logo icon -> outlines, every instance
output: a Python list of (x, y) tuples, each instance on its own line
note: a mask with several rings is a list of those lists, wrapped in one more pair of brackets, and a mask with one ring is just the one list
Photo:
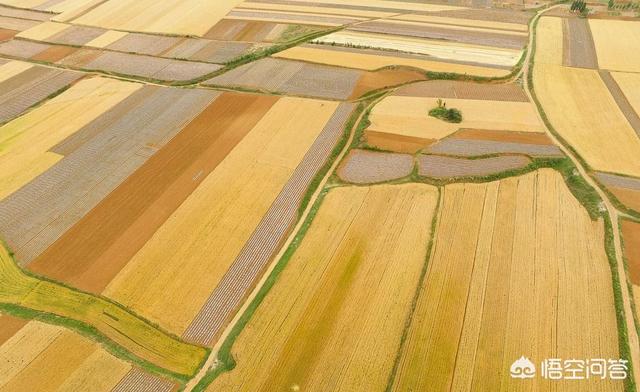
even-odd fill
[(533, 378), (535, 375), (536, 370), (535, 365), (527, 358), (522, 356), (512, 364), (510, 368), (511, 377), (514, 378), (524, 379)]

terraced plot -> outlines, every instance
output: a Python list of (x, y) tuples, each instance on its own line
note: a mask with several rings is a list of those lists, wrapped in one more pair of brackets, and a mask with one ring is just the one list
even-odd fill
[[(409, 184), (400, 186), (350, 187), (333, 189), (329, 192), (305, 237), (231, 349), (237, 365), (232, 371), (219, 375), (209, 387), (209, 391), (267, 391), (288, 389), (321, 390), (384, 389), (393, 366), (393, 361), (425, 260), (433, 215), (437, 202), (437, 189), (426, 185)], [(336, 357), (346, 359), (337, 362)]]

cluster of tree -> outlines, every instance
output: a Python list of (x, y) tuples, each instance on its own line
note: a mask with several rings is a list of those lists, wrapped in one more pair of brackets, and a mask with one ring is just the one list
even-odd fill
[(429, 115), (447, 122), (456, 123), (460, 123), (462, 120), (462, 113), (458, 109), (452, 108), (447, 108), (446, 103), (442, 99), (438, 99), (437, 103), (437, 107), (430, 110)]
[(585, 0), (574, 0), (571, 5), (570, 9), (572, 10), (570, 11), (577, 11), (584, 15), (588, 13), (588, 11), (587, 4)]
[(617, 4), (614, 0), (609, 0), (608, 5), (608, 9), (613, 10), (640, 10), (640, 3), (634, 3), (630, 2)]

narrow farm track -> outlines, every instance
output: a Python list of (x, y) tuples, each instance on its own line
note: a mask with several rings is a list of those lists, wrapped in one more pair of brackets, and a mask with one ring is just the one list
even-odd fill
[[(536, 104), (536, 111), (547, 134), (556, 145), (559, 146), (566, 156), (569, 157), (577, 169), (581, 177), (591, 186), (595, 189), (602, 200), (612, 222), (616, 262), (621, 288), (621, 293), (625, 315), (634, 378), (636, 382), (640, 381), (640, 341), (633, 317), (633, 312), (630, 295), (627, 285), (628, 280), (624, 264), (622, 247), (619, 229), (619, 222), (621, 215), (610, 200), (607, 194), (602, 190), (597, 182), (589, 175), (587, 170), (571, 149), (564, 145), (546, 125), (540, 107)], [(529, 76), (533, 71), (530, 60), (536, 51), (528, 50), (523, 67), (519, 76), (522, 76), (525, 91), (531, 102), (536, 102), (531, 93), (532, 86), (529, 85)], [(533, 47), (536, 36), (534, 29), (536, 25), (536, 21), (546, 12), (560, 6), (556, 5), (540, 11), (531, 21), (531, 32), (529, 42), (529, 48)]]
[(222, 345), (229, 336), (233, 328), (256, 297), (272, 272), (303, 226), (329, 179), (350, 148), (356, 134), (356, 130), (363, 119), (367, 110), (374, 106), (378, 102), (376, 100), (362, 110), (358, 118), (354, 123), (350, 131), (348, 140), (317, 187), (315, 191), (309, 200), (305, 209), (301, 214), (294, 228), (280, 248), (279, 252), (275, 256), (257, 284), (245, 301), (232, 320), (222, 332), (212, 350), (204, 365), (201, 369), (186, 385), (183, 391), (188, 392), (192, 391), (200, 381), (217, 363), (217, 357)]

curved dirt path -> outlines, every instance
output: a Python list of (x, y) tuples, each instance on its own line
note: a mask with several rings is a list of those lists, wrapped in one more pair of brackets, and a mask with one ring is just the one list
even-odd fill
[[(614, 238), (616, 262), (621, 288), (621, 293), (627, 327), (630, 352), (633, 368), (633, 373), (636, 383), (640, 382), (640, 342), (634, 320), (633, 315), (626, 271), (624, 267), (623, 255), (620, 236), (619, 225), (620, 213), (615, 207), (609, 199), (608, 196), (591, 177), (572, 151), (559, 140), (554, 133), (550, 131), (543, 120), (538, 105), (535, 105), (537, 114), (544, 127), (546, 133), (551, 139), (565, 154), (574, 164), (580, 174), (585, 180), (590, 185), (595, 189), (602, 200), (611, 220)], [(531, 49), (535, 38), (535, 32), (532, 30), (536, 20), (546, 12), (561, 5), (556, 5), (540, 11), (536, 15), (531, 22), (531, 31), (529, 39), (529, 49), (522, 69), (520, 73), (523, 79), (523, 86), (527, 95), (532, 103), (535, 103), (531, 94), (529, 83), (529, 73), (533, 71), (530, 65), (530, 59), (532, 55)]]
[(332, 164), (310, 199), (303, 213), (298, 219), (297, 223), (276, 255), (270, 263), (268, 268), (263, 274), (260, 280), (249, 296), (245, 299), (241, 308), (237, 311), (236, 315), (224, 330), (213, 347), (210, 354), (201, 370), (185, 385), (184, 392), (191, 392), (209, 370), (215, 368), (219, 350), (224, 342), (228, 337), (232, 330), (246, 310), (253, 301), (264, 284), (273, 271), (280, 260), (293, 241), (304, 224), (329, 179), (348, 151), (353, 141), (358, 127), (368, 109), (375, 105), (382, 98), (379, 98), (363, 109), (359, 116), (351, 128), (348, 140), (343, 148)]

